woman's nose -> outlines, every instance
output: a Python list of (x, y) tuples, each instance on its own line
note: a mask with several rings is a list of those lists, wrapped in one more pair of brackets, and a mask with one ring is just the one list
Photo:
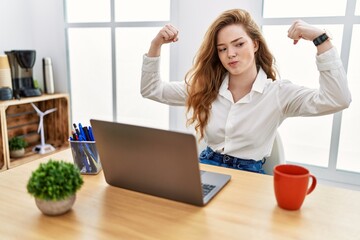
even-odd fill
[(230, 59), (236, 56), (236, 51), (232, 48), (228, 48), (228, 58)]

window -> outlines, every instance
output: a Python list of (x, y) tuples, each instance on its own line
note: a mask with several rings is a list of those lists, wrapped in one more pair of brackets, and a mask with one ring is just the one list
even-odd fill
[[(116, 29), (116, 52), (117, 64), (116, 68), (117, 76), (117, 121), (126, 122), (142, 125), (146, 118), (146, 125), (168, 128), (169, 124), (169, 114), (168, 105), (156, 103), (151, 100), (145, 99), (140, 96), (140, 85), (142, 58), (143, 54), (148, 50), (152, 37), (161, 29), (158, 27), (139, 27), (137, 28), (125, 27)], [(163, 72), (163, 76), (169, 76), (169, 61), (161, 61), (162, 66), (160, 68)], [(161, 59), (169, 59), (169, 45), (162, 46)], [(142, 39), (141, 43), (133, 39)], [(125, 36), (132, 36), (130, 38)]]
[[(360, 132), (360, 112), (359, 85), (360, 71), (356, 64), (360, 61), (360, 51), (359, 46), (355, 44), (360, 40), (360, 18), (354, 15), (359, 15), (359, 0), (341, 0), (330, 2), (323, 0), (315, 1), (307, 0), (303, 1), (269, 0), (263, 0), (263, 8), (262, 29), (270, 48), (276, 59), (276, 64), (282, 79), (288, 79), (297, 84), (314, 88), (318, 88), (318, 72), (314, 63), (316, 51), (311, 41), (300, 41), (295, 47), (287, 36), (287, 30), (293, 21), (300, 18), (309, 23), (329, 30), (333, 36), (333, 42), (341, 57), (348, 75), (348, 79), (353, 99), (350, 108), (336, 114), (319, 117), (299, 118), (291, 118), (284, 121), (279, 130), (283, 140), (287, 161), (307, 165), (320, 179), (344, 183), (360, 185), (360, 162), (358, 157), (360, 153), (360, 142), (356, 139)], [(319, 5), (327, 7), (315, 7)]]
[(79, 23), (94, 22), (92, 23), (101, 22), (108, 22), (111, 20), (110, 9), (110, 1), (108, 0), (66, 0), (66, 14), (68, 23)]
[(315, 17), (338, 16), (344, 16), (346, 8), (347, 0), (337, 0), (333, 3), (332, 1), (330, 5), (328, 0), (304, 0), (300, 1), (278, 0), (264, 0), (263, 17), (268, 18), (289, 18), (302, 17), (300, 18), (309, 17)]
[[(66, 23), (68, 46), (68, 51), (72, 121), (78, 123), (88, 124), (91, 118), (132, 123), (167, 129), (169, 125), (169, 106), (143, 99), (140, 93), (141, 66), (143, 54), (147, 52), (152, 39), (164, 24), (170, 21), (170, 0), (157, 0), (151, 1), (139, 0), (66, 0)], [(168, 46), (164, 46), (162, 50), (161, 69), (164, 80), (169, 79), (169, 63), (170, 59)]]
[(360, 75), (360, 70), (358, 66), (360, 59), (360, 48), (358, 44), (360, 40), (360, 25), (354, 25), (351, 43), (351, 50), (349, 58), (348, 76), (349, 84), (350, 89), (351, 87), (352, 98), (352, 102), (351, 106), (348, 110), (343, 112), (342, 117), (342, 122), (340, 140), (337, 168), (343, 170), (360, 172), (360, 163), (359, 159), (360, 153), (360, 142), (359, 138), (360, 130), (360, 81), (359, 83)]
[(70, 28), (68, 31), (68, 43), (70, 67), (71, 89), (72, 115), (76, 123), (81, 122), (88, 122), (88, 117), (99, 118), (106, 120), (112, 120), (112, 78), (111, 71), (112, 67), (111, 62), (111, 33), (109, 28)]
[[(115, 18), (117, 22), (128, 22), (151, 21), (166, 21), (170, 20), (170, 0), (154, 0), (150, 1), (142, 0), (115, 0)], [(151, 9), (151, 11), (148, 10)]]

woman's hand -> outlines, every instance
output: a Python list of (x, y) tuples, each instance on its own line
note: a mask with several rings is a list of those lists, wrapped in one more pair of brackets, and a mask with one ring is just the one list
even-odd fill
[(288, 37), (294, 40), (294, 44), (297, 44), (300, 39), (303, 39), (311, 41), (315, 39), (317, 37), (324, 33), (324, 30), (315, 27), (301, 20), (296, 20), (291, 26), (288, 31)]
[(150, 57), (155, 57), (160, 56), (160, 54), (161, 46), (164, 44), (178, 41), (178, 35), (179, 31), (173, 26), (171, 24), (167, 24), (162, 28), (152, 41), (151, 44), (150, 48), (147, 55)]
[(162, 28), (153, 40), (152, 43), (159, 45), (161, 45), (167, 43), (174, 42), (178, 41), (178, 31), (175, 27), (170, 24), (167, 24)]
[[(294, 40), (294, 44), (297, 44), (300, 39), (303, 39), (311, 41), (318, 37), (325, 32), (323, 29), (320, 29), (309, 24), (301, 20), (296, 20), (291, 26), (288, 31), (288, 36), (289, 38)], [(318, 55), (326, 51), (332, 47), (332, 45), (330, 39), (329, 40), (317, 46)]]

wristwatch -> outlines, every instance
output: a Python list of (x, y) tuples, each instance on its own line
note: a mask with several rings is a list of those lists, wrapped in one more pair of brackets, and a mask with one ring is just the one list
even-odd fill
[(332, 39), (330, 34), (328, 33), (330, 32), (325, 31), (325, 32), (313, 40), (314, 45), (317, 46), (321, 45), (323, 43), (329, 39)]

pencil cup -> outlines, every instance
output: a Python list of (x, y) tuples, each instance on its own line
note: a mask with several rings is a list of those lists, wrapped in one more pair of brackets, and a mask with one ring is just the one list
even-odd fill
[(68, 141), (70, 142), (73, 158), (75, 164), (78, 168), (80, 170), (81, 174), (95, 174), (99, 173), (102, 169), (101, 165), (100, 160), (96, 146), (95, 141)]

